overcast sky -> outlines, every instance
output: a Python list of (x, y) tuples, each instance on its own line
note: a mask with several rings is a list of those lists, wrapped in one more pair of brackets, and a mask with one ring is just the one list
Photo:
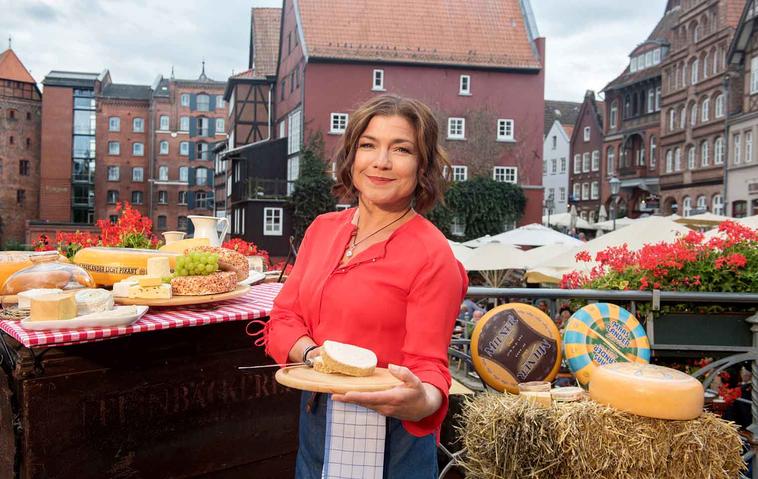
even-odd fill
[[(247, 68), (250, 20), (248, 12), (251, 6), (279, 6), (279, 0), (79, 0), (0, 0), (0, 52), (6, 48), (9, 34), (13, 39), (13, 48), (38, 82), (52, 69), (97, 72), (108, 67), (115, 82), (124, 83), (150, 84), (158, 74), (169, 75), (174, 65), (176, 78), (195, 78), (200, 74), (201, 60), (206, 59), (206, 72), (212, 79), (225, 80), (233, 71), (238, 72)], [(599, 90), (622, 71), (627, 62), (627, 54), (650, 33), (663, 13), (666, 0), (531, 0), (540, 34), (547, 38), (547, 64), (546, 99), (580, 101), (587, 89)]]

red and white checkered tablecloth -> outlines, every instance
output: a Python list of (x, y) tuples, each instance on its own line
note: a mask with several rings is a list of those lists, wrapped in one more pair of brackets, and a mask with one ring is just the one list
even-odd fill
[(128, 326), (120, 327), (35, 331), (23, 329), (18, 321), (0, 320), (0, 330), (8, 334), (27, 347), (46, 347), (71, 345), (103, 340), (136, 333), (176, 328), (201, 326), (222, 322), (251, 320), (267, 316), (270, 312), (275, 298), (283, 285), (279, 283), (267, 283), (253, 286), (245, 296), (231, 300), (195, 306), (184, 306), (173, 308), (152, 308), (139, 320)]

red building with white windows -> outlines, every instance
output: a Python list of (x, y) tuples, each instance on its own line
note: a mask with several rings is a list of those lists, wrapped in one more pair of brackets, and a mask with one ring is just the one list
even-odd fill
[[(444, 146), (450, 151), (455, 180), (464, 180), (475, 175), (484, 175), (521, 185), (528, 199), (522, 223), (540, 222), (543, 194), (541, 182), (545, 41), (539, 36), (528, 0), (472, 0), (465, 2), (446, 2), (441, 0), (365, 2), (338, 0), (326, 3), (313, 0), (284, 0), (282, 11), (274, 110), (275, 138), (287, 138), (287, 180), (291, 182), (298, 177), (300, 146), (318, 131), (323, 134), (328, 158), (336, 151), (351, 111), (374, 95), (389, 93), (421, 99), (434, 110), (442, 127)], [(262, 229), (253, 224), (253, 231)]]
[(591, 222), (597, 222), (600, 202), (601, 155), (603, 140), (603, 125), (604, 103), (596, 100), (594, 91), (588, 90), (579, 111), (572, 133), (570, 143), (570, 155), (572, 159), (569, 174), (569, 205), (576, 207), (577, 213), (585, 220)]

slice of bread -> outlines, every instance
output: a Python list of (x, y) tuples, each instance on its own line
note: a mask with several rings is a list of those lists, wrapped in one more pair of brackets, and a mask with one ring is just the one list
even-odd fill
[(377, 358), (374, 352), (370, 350), (356, 346), (333, 341), (327, 340), (324, 343), (319, 357), (314, 360), (314, 370), (325, 373), (337, 373), (352, 376), (370, 376), (373, 374), (377, 364)]

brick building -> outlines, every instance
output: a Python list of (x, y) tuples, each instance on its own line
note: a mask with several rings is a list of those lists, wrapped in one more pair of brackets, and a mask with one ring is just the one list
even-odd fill
[(727, 169), (725, 184), (726, 197), (725, 208), (727, 213), (734, 217), (758, 215), (758, 161), (753, 143), (758, 134), (758, 33), (755, 28), (755, 21), (758, 11), (754, 0), (750, 0), (746, 4), (728, 53), (727, 60), (732, 71), (732, 87), (729, 93), (737, 103), (735, 112), (730, 115), (727, 122), (730, 145), (735, 145), (738, 138), (740, 142), (740, 149), (728, 148)]
[(636, 218), (643, 214), (651, 214), (659, 209), (660, 201), (659, 169), (661, 153), (661, 102), (663, 92), (661, 82), (661, 63), (667, 61), (671, 48), (672, 37), (681, 11), (678, 0), (670, 0), (662, 17), (649, 36), (631, 51), (629, 64), (622, 73), (604, 88), (606, 110), (604, 127), (606, 134), (603, 147), (600, 182), (601, 202), (606, 213), (611, 216), (611, 199), (609, 181), (613, 176), (620, 180), (620, 189), (616, 204), (618, 217)]
[(34, 79), (21, 62), (14, 51), (9, 48), (0, 54), (0, 177), (3, 187), (0, 191), (0, 244), (4, 247), (11, 243), (25, 242), (26, 221), (37, 218), (39, 211), (41, 97), (41, 95)]
[(600, 215), (600, 183), (602, 176), (600, 157), (603, 143), (603, 127), (604, 103), (596, 100), (594, 91), (588, 90), (581, 105), (572, 133), (570, 141), (570, 154), (572, 158), (569, 176), (569, 189), (570, 193), (569, 204), (575, 206), (577, 211), (581, 218), (591, 223), (597, 221)]
[(682, 0), (678, 19), (674, 25), (670, 52), (661, 65), (662, 77), (661, 159), (659, 168), (662, 209), (663, 214), (675, 213), (686, 216), (700, 212), (724, 213), (723, 181), (724, 175), (724, 164), (728, 149), (734, 147), (737, 152), (743, 147), (744, 137), (737, 133), (731, 146), (724, 137), (726, 118), (740, 101), (729, 101), (728, 86), (723, 81), (726, 70), (726, 54), (745, 3), (745, 0)]

